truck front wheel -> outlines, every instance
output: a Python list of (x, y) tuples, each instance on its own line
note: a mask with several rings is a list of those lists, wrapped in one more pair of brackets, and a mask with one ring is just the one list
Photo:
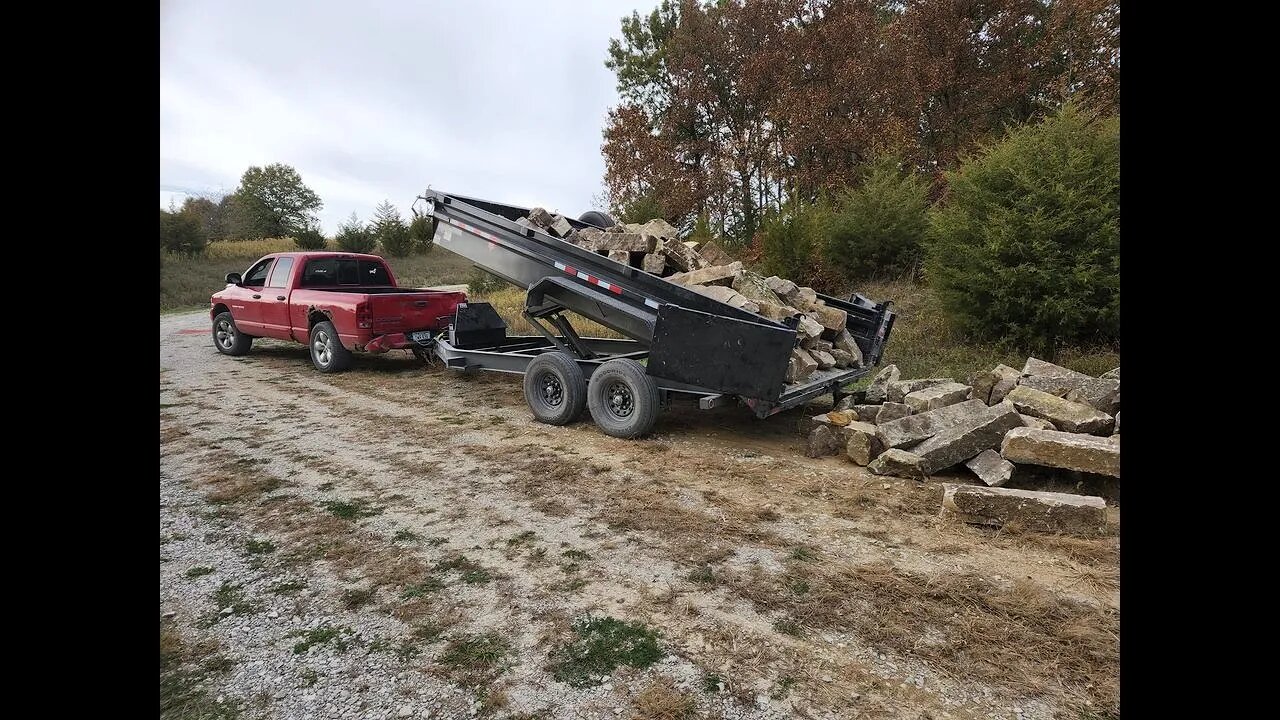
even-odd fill
[(588, 405), (593, 419), (605, 434), (621, 438), (636, 438), (647, 434), (653, 427), (660, 409), (660, 394), (656, 383), (647, 375), (643, 366), (635, 360), (620, 358), (605, 362), (592, 374), (588, 387)]
[(351, 365), (353, 357), (351, 352), (342, 345), (337, 332), (330, 321), (322, 321), (313, 326), (309, 338), (309, 343), (312, 361), (317, 370), (327, 373), (338, 372), (345, 370)]
[(237, 328), (230, 312), (221, 312), (213, 319), (213, 338), (215, 345), (219, 352), (232, 356), (241, 356), (249, 352), (253, 338), (240, 332)]
[(531, 361), (524, 376), (523, 387), (526, 400), (535, 418), (541, 422), (553, 425), (566, 425), (579, 418), (587, 402), (587, 385), (583, 372), (574, 359), (564, 352), (549, 352), (540, 355)]

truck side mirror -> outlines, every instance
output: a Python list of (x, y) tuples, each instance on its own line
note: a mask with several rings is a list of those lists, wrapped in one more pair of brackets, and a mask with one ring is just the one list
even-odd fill
[(233, 272), (225, 275), (225, 281), (227, 284), (239, 286), (242, 282), (241, 274)]

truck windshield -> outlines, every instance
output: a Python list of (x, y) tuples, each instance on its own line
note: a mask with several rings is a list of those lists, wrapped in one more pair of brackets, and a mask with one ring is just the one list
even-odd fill
[(306, 287), (363, 286), (387, 286), (391, 284), (385, 265), (377, 261), (353, 258), (312, 258), (305, 265), (301, 286)]

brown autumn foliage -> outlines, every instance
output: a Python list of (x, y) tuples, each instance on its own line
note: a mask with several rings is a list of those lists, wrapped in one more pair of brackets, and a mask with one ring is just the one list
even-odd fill
[(612, 40), (607, 65), (616, 72), (623, 103), (611, 110), (605, 132), (606, 185), (616, 207), (646, 195), (658, 197), (673, 221), (705, 212), (718, 234), (747, 243), (765, 214), (793, 198), (806, 203), (855, 182), (859, 165), (884, 153), (898, 153), (935, 178), (955, 164), (960, 153), (1012, 124), (1039, 118), (1070, 99), (1106, 113), (1119, 112), (1119, 0), (731, 0), (703, 3), (692, 0), (665, 0), (648, 16), (623, 18), (621, 39)]

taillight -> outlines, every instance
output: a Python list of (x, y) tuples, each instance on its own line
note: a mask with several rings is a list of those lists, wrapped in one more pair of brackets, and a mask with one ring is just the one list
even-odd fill
[(361, 329), (372, 329), (372, 313), (368, 302), (362, 302), (357, 304), (356, 311), (357, 326)]

